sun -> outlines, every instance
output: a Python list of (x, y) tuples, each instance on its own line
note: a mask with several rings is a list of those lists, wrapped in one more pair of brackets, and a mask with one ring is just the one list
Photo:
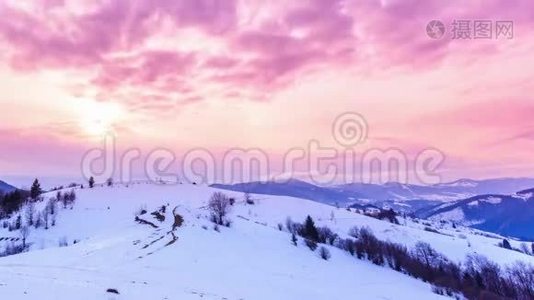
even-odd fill
[(88, 119), (83, 121), (82, 127), (86, 134), (90, 135), (91, 136), (99, 136), (97, 137), (103, 136), (109, 133), (112, 133), (113, 129), (113, 122), (110, 120), (106, 120), (101, 118), (97, 118), (95, 119)]
[(101, 137), (110, 134), (116, 134), (116, 129), (122, 117), (122, 111), (118, 105), (111, 103), (92, 101), (88, 101), (80, 108), (82, 108), (80, 120), (80, 126), (84, 134), (94, 137)]

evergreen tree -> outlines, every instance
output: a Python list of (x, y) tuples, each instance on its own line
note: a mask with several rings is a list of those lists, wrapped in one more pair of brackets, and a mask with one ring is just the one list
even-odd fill
[(94, 182), (95, 184), (94, 178), (91, 176), (89, 179), (89, 188), (93, 188), (94, 186)]
[(35, 179), (32, 185), (30, 192), (30, 196), (32, 200), (36, 200), (42, 192), (42, 190), (39, 182), (38, 179)]
[(319, 240), (319, 236), (318, 231), (311, 216), (308, 215), (305, 221), (304, 228), (303, 236), (313, 241), (318, 242)]
[(512, 248), (508, 240), (507, 239), (503, 239), (502, 246), (504, 248), (508, 249), (512, 249)]

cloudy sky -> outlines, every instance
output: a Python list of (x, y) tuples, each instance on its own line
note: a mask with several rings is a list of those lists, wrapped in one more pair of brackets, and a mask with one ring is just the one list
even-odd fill
[[(530, 0), (451, 0), (447, 1), (385, 0), (341, 1), (337, 0), (281, 1), (238, 0), (69, 1), (65, 0), (20, 1), (1, 0), (0, 8), (0, 175), (78, 175), (82, 153), (99, 145), (105, 132), (114, 132), (119, 149), (137, 147), (146, 152), (162, 147), (181, 153), (201, 146), (218, 154), (231, 147), (258, 147), (276, 158), (292, 148), (305, 146), (313, 138), (325, 146), (338, 146), (332, 136), (331, 125), (336, 116), (348, 111), (357, 112), (366, 118), (369, 127), (368, 138), (355, 150), (399, 148), (409, 155), (427, 148), (439, 149), (447, 157), (441, 171), (445, 179), (468, 177), (534, 176), (534, 3)], [(491, 39), (453, 39), (453, 20), (490, 20), (494, 28)], [(426, 32), (427, 22), (434, 19), (443, 21), (446, 31), (441, 39), (431, 39)], [(514, 38), (496, 37), (495, 21), (513, 21)]]

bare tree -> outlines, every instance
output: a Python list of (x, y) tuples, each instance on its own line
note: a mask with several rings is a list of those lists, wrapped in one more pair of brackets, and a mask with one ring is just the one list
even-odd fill
[(28, 226), (24, 226), (20, 228), (20, 235), (22, 239), (23, 244), (23, 248), (27, 247), (26, 246), (26, 240), (28, 237), (30, 233), (30, 230)]
[(44, 221), (45, 229), (48, 229), (49, 220), (49, 216), (50, 216), (48, 208), (45, 208), (42, 213), (43, 221)]
[(217, 224), (222, 225), (224, 224), (224, 219), (230, 209), (230, 201), (228, 197), (224, 194), (220, 192), (215, 192), (211, 197), (208, 206), (212, 216), (212, 221)]
[(56, 225), (57, 213), (53, 214), (51, 214), (51, 226), (55, 226)]
[(329, 228), (325, 226), (317, 228), (319, 236), (319, 241), (322, 243), (329, 243), (327, 244), (333, 245), (335, 241), (338, 237), (339, 236), (335, 233)]
[(360, 231), (360, 229), (356, 226), (354, 226), (349, 230), (348, 235), (355, 238), (358, 238)]
[(296, 233), (295, 226), (294, 222), (292, 221), (291, 217), (288, 216), (286, 219), (286, 227), (289, 232), (293, 234), (295, 234)]
[(509, 277), (513, 282), (516, 286), (520, 287), (517, 291), (521, 293), (522, 299), (534, 299), (534, 267), (525, 263), (526, 262), (518, 261), (514, 265), (507, 267), (507, 273)]
[(489, 291), (498, 294), (502, 294), (503, 285), (502, 276), (502, 272), (500, 266), (494, 262), (490, 261), (487, 257), (477, 254), (468, 254), (466, 262), (466, 268), (470, 273), (474, 274), (478, 273), (481, 281), (484, 287)]
[(77, 198), (74, 189), (73, 189), (70, 191), (65, 193), (62, 198), (63, 207), (66, 208), (68, 207), (66, 206), (70, 206), (71, 210), (73, 207), (73, 205)]
[(436, 266), (442, 260), (442, 256), (426, 242), (417, 242), (414, 249), (414, 253), (420, 260), (424, 262), (427, 267), (428, 268)]
[(58, 201), (61, 201), (62, 204), (64, 209), (66, 209), (68, 204), (70, 200), (70, 194), (69, 192), (65, 192), (62, 196), (58, 198)]
[(29, 202), (26, 207), (25, 214), (26, 222), (28, 226), (32, 226), (33, 224), (34, 215), (35, 211), (35, 206), (33, 202)]
[(57, 203), (56, 205), (57, 200), (54, 198), (50, 198), (48, 202), (46, 207), (51, 215), (55, 215), (57, 211)]
[(36, 229), (40, 227), (42, 224), (42, 214), (40, 212), (36, 212), (34, 221), (34, 226)]

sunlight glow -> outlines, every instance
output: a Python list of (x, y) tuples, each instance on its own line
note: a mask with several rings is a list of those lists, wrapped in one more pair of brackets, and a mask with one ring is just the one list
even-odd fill
[(100, 137), (108, 133), (116, 134), (116, 126), (122, 118), (124, 114), (120, 106), (112, 103), (105, 103), (92, 100), (88, 100), (83, 102), (78, 111), (81, 113), (80, 122), (80, 126), (84, 134), (96, 137)]

